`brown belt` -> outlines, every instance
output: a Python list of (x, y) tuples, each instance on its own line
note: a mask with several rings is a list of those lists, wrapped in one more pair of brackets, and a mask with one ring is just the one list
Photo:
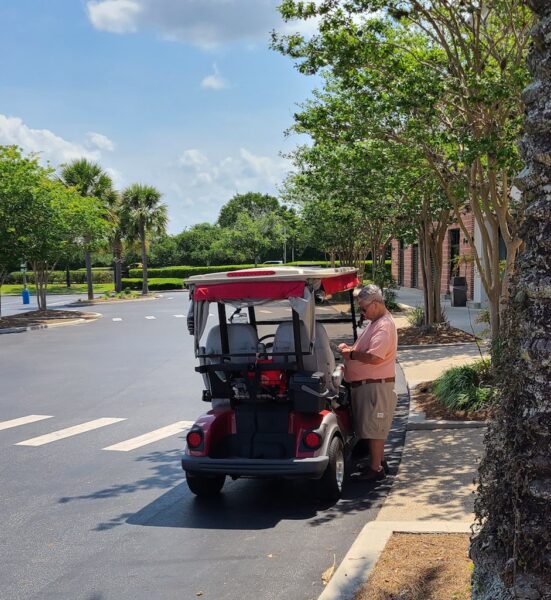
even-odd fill
[(390, 377), (388, 378), (370, 379), (366, 379), (362, 380), (349, 382), (349, 385), (353, 388), (359, 387), (365, 384), (378, 383), (382, 383), (395, 382), (395, 377)]

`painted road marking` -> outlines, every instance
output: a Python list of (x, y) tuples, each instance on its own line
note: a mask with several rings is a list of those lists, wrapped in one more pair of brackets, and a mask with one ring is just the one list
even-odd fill
[(152, 320), (156, 319), (156, 317), (154, 316), (145, 316), (145, 319)]
[(62, 439), (80, 434), (92, 430), (115, 423), (125, 420), (125, 418), (102, 418), (83, 423), (79, 425), (63, 429), (41, 436), (36, 437), (20, 442), (14, 445), (33, 446), (39, 446)]
[(178, 314), (176, 315), (172, 315), (176, 318), (184, 318), (185, 316), (186, 315)]
[(0, 430), (2, 430), (26, 424), (35, 422), (46, 419), (52, 418), (52, 416), (44, 415), (28, 415), (28, 416), (0, 422)]
[(122, 318), (112, 318), (112, 321), (117, 322), (123, 321), (122, 320)]
[(191, 428), (194, 422), (190, 421), (180, 421), (134, 438), (103, 448), (105, 450), (126, 452), (149, 444), (154, 442), (176, 434)]

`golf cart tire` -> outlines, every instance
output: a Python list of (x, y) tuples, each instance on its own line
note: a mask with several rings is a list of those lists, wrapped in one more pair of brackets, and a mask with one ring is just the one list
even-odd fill
[(212, 497), (218, 495), (221, 491), (225, 482), (225, 475), (219, 475), (210, 477), (187, 473), (186, 478), (188, 486), (192, 493), (200, 497)]
[(336, 501), (341, 497), (344, 480), (344, 453), (342, 440), (338, 437), (334, 437), (331, 441), (328, 451), (329, 463), (322, 477), (317, 481), (318, 495), (323, 501)]

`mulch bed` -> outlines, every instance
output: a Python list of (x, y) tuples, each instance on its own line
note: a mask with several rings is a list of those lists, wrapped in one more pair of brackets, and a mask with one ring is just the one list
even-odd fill
[(19, 327), (25, 327), (41, 325), (46, 325), (59, 323), (77, 319), (84, 319), (91, 320), (97, 318), (97, 314), (78, 311), (60, 310), (50, 310), (40, 311), (36, 310), (8, 316), (0, 318), (0, 329)]
[(406, 327), (398, 328), (398, 343), (400, 346), (405, 345), (422, 345), (439, 344), (454, 343), (473, 342), (477, 339), (471, 334), (450, 326), (440, 326), (429, 331), (418, 327)]
[(493, 412), (491, 408), (488, 408), (477, 411), (471, 411), (451, 410), (439, 402), (437, 398), (431, 392), (433, 382), (422, 382), (415, 387), (412, 391), (412, 400), (421, 411), (425, 412), (426, 419), (431, 420), (470, 421), (485, 421), (492, 417)]
[(467, 600), (471, 598), (471, 582), (472, 564), (468, 556), (469, 534), (434, 534), (394, 533), (388, 542), (366, 584), (356, 595), (354, 600)]

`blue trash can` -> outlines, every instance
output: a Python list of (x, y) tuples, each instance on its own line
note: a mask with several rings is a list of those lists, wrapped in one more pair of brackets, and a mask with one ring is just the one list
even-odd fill
[(24, 288), (22, 292), (22, 296), (23, 304), (26, 305), (30, 304), (30, 294), (28, 289), (26, 288)]

